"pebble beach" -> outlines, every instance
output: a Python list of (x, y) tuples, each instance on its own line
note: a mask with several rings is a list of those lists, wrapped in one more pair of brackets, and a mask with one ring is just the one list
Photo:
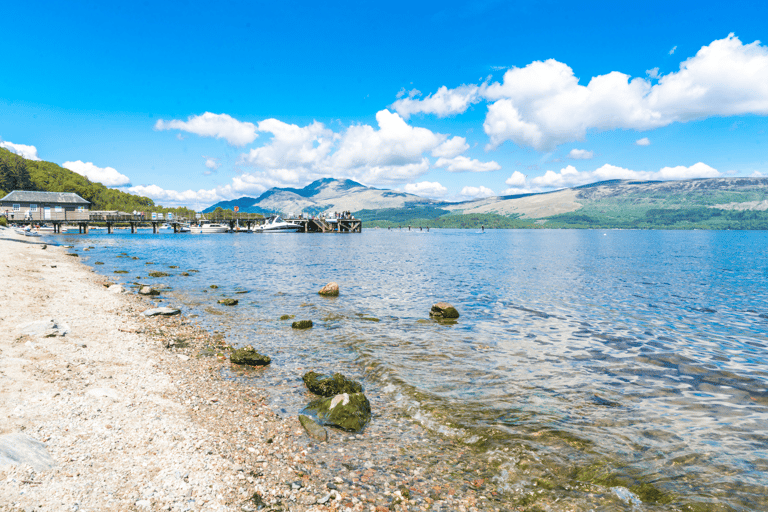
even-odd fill
[[(0, 284), (0, 418), (7, 418), (0, 426), (0, 511), (67, 510), (239, 510), (352, 511), (419, 510), (517, 510), (506, 506), (482, 467), (469, 467), (460, 459), (430, 458), (435, 443), (451, 441), (430, 439), (431, 451), (423, 451), (425, 431), (405, 418), (387, 422), (377, 421), (378, 399), (372, 398), (373, 420), (360, 435), (329, 429), (328, 443), (318, 443), (309, 438), (296, 417), (282, 417), (269, 408), (266, 392), (258, 386), (258, 369), (231, 368), (226, 339), (216, 333), (207, 332), (183, 316), (143, 316), (155, 304), (118, 285), (111, 285), (63, 248), (21, 236), (8, 229), (0, 229)], [(573, 509), (564, 503), (557, 510)]]

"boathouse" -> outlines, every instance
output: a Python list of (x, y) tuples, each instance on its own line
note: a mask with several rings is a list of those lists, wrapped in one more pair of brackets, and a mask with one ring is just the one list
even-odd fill
[(87, 221), (89, 217), (90, 202), (84, 199), (75, 193), (62, 192), (14, 191), (0, 199), (0, 214), (5, 215), (10, 222), (38, 221), (42, 222), (51, 221)]

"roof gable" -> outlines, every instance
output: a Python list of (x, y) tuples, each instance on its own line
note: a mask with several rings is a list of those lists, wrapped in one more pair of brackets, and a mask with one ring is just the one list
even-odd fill
[(56, 203), (79, 204), (87, 205), (92, 204), (75, 193), (67, 192), (54, 192), (32, 191), (12, 191), (0, 200), (3, 202), (12, 202), (51, 203)]

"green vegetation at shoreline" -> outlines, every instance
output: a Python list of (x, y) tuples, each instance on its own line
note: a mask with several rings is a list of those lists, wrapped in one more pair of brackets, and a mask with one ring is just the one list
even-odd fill
[(51, 162), (31, 160), (26, 159), (0, 147), (0, 198), (14, 190), (27, 190), (61, 192), (73, 192), (91, 202), (91, 210), (101, 210), (130, 212), (137, 211), (146, 212), (173, 213), (177, 216), (194, 218), (194, 210), (185, 207), (175, 208), (167, 208), (156, 204), (149, 198), (132, 194), (104, 186), (103, 184), (94, 182), (83, 176)]

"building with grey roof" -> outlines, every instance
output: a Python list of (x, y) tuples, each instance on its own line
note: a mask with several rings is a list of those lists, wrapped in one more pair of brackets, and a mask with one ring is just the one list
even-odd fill
[(88, 220), (89, 211), (91, 203), (75, 193), (63, 192), (14, 191), (0, 199), (0, 215), (5, 215), (9, 221), (65, 221)]

